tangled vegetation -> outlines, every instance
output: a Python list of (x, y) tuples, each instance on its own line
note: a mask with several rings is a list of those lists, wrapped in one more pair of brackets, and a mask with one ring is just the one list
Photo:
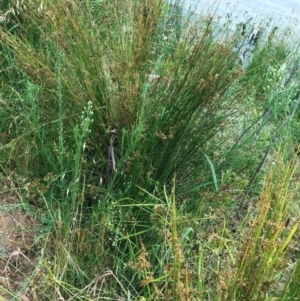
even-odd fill
[[(196, 15), (183, 11), (179, 1), (171, 4), (161, 0), (13, 0), (0, 2), (0, 38), (0, 136), (1, 196), (16, 192), (19, 207), (36, 219), (30, 245), (8, 254), (0, 253), (0, 273), (7, 281), (0, 281), (0, 297), (15, 300), (191, 300), (279, 301), (299, 300), (300, 293), (299, 224), (299, 173), (298, 169), (299, 119), (299, 45), (288, 30), (283, 31), (263, 22), (255, 24), (248, 21), (234, 29), (232, 19), (204, 14)], [(9, 285), (9, 270), (21, 271), (21, 267), (10, 260), (16, 254), (31, 262), (31, 267), (18, 278), (20, 286)], [(255, 28), (259, 28), (259, 34), (253, 35)]]

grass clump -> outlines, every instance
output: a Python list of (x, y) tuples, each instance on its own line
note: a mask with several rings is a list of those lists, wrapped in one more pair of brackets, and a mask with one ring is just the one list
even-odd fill
[(282, 274), (282, 269), (287, 270), (285, 259), (289, 257), (287, 254), (288, 247), (299, 226), (299, 216), (291, 211), (295, 204), (295, 195), (297, 194), (298, 182), (295, 177), (296, 164), (292, 161), (287, 165), (282, 162), (280, 156), (273, 164), (275, 165), (266, 177), (254, 217), (250, 217), (249, 228), (241, 234), (238, 248), (230, 270), (226, 272), (224, 277), (220, 283), (220, 300), (241, 300), (245, 299), (250, 300), (267, 300), (272, 296), (280, 296), (283, 285), (281, 282), (289, 281)]
[[(103, 3), (73, 4), (62, 8), (59, 2), (44, 3), (44, 9), (37, 9), (38, 3), (33, 3), (24, 11), (17, 12), (17, 17), (22, 18), (18, 23), (20, 31), (13, 35), (5, 30), (2, 34), (6, 43), (14, 52), (17, 68), (23, 71), (39, 89), (39, 101), (43, 108), (47, 108), (47, 115), (40, 115), (40, 132), (47, 128), (55, 143), (55, 133), (60, 131), (61, 122), (57, 112), (64, 115), (65, 132), (68, 137), (72, 135), (70, 131), (79, 122), (78, 117), (89, 100), (94, 103), (94, 121), (90, 136), (90, 153), (103, 175), (106, 168), (107, 149), (109, 145), (110, 129), (116, 129), (118, 136), (120, 164), (118, 174), (125, 174), (130, 187), (136, 184), (144, 186), (147, 182), (170, 180), (175, 169), (182, 174), (187, 173), (186, 164), (199, 147), (203, 146), (217, 131), (216, 124), (221, 124), (230, 113), (227, 108), (235, 105), (223, 97), (224, 92), (235, 79), (236, 71), (234, 66), (237, 57), (232, 53), (233, 42), (213, 41), (210, 36), (209, 19), (203, 19), (199, 25), (192, 26), (182, 20), (175, 10), (160, 1), (143, 2), (135, 4), (116, 3), (109, 8)], [(31, 27), (35, 27), (37, 38), (31, 38)], [(64, 102), (61, 107), (56, 100), (61, 98), (63, 92)], [(99, 22), (102, 17), (107, 19), (106, 23)], [(72, 138), (66, 147), (72, 148)], [(198, 144), (191, 143), (192, 139), (198, 139)], [(116, 176), (114, 181), (125, 181)], [(59, 78), (60, 88), (56, 89)], [(198, 30), (201, 24), (204, 31)], [(52, 160), (46, 156), (45, 161)], [(48, 116), (58, 116), (53, 119)], [(59, 75), (57, 69), (60, 65)]]
[[(1, 163), (4, 170), (13, 171), (17, 175), (20, 194), (44, 226), (42, 238), (44, 242), (38, 268), (24, 293), (37, 300), (101, 300), (105, 298), (125, 300), (272, 300), (294, 295), (298, 263), (281, 273), (282, 265), (295, 255), (288, 245), (298, 247), (294, 238), (299, 220), (291, 212), (297, 208), (297, 174), (293, 157), (299, 103), (297, 85), (298, 76), (297, 57), (287, 40), (279, 36), (261, 40), (246, 65), (240, 64), (240, 50), (249, 42), (247, 36), (232, 31), (229, 19), (224, 26), (213, 16), (184, 14), (179, 1), (172, 4), (159, 0), (123, 1), (11, 1), (1, 8), (6, 16), (0, 26), (1, 44), (1, 107), (0, 111)], [(272, 284), (283, 278), (285, 286), (278, 289)], [(267, 178), (264, 184), (259, 182), (264, 174)], [(275, 168), (268, 167), (273, 159)], [(280, 151), (279, 145), (284, 145), (285, 151)]]

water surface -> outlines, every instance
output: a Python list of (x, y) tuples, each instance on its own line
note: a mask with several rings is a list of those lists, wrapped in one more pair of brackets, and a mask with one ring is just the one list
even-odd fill
[(278, 25), (288, 27), (300, 29), (300, 0), (247, 0), (231, 1), (223, 0), (219, 1), (201, 0), (185, 0), (185, 10), (192, 6), (198, 14), (200, 12), (214, 11), (217, 3), (218, 5), (217, 13), (222, 16), (224, 16), (229, 13), (232, 13), (235, 19), (239, 22), (245, 20), (245, 15), (259, 19), (272, 19), (272, 21)]

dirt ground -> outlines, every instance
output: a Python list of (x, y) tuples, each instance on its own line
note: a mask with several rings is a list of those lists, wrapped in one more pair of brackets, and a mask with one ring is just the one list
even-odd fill
[(29, 301), (27, 295), (28, 291), (27, 289), (36, 264), (36, 256), (33, 251), (32, 248), (34, 241), (34, 231), (35, 233), (38, 226), (36, 221), (32, 215), (27, 214), (23, 207), (17, 194), (2, 191), (9, 191), (9, 188), (2, 185), (0, 187), (0, 301), (15, 300)]

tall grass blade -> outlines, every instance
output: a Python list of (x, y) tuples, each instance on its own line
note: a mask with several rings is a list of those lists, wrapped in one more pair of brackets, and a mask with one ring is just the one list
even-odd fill
[(219, 192), (219, 187), (217, 177), (213, 163), (209, 157), (205, 154), (204, 155), (206, 159), (209, 164), (213, 178), (213, 180), (215, 187), (216, 192)]

